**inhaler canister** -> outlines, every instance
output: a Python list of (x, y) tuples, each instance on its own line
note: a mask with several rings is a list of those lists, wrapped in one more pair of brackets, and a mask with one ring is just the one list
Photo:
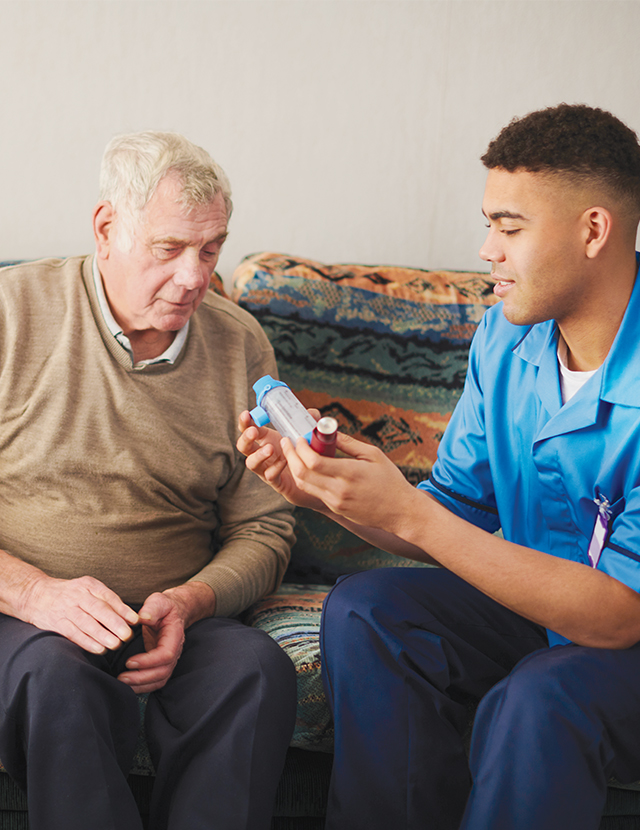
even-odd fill
[(318, 421), (314, 428), (311, 436), (310, 447), (323, 456), (331, 457), (335, 457), (337, 439), (338, 423), (336, 419), (329, 416), (325, 416)]
[(289, 437), (294, 444), (301, 435), (309, 444), (313, 431), (316, 426), (316, 422), (285, 383), (266, 375), (258, 380), (253, 386), (256, 395), (257, 405), (250, 413), (256, 425), (263, 426), (270, 422), (275, 429), (284, 437)]

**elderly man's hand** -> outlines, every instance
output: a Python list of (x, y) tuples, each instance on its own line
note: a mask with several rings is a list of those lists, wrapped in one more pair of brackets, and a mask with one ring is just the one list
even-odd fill
[(206, 583), (192, 582), (160, 593), (154, 593), (149, 596), (140, 610), (139, 618), (142, 625), (145, 651), (132, 656), (126, 663), (127, 671), (119, 675), (118, 679), (130, 686), (137, 693), (146, 693), (162, 688), (171, 676), (182, 651), (186, 629), (197, 620), (213, 615), (215, 611), (215, 593)]
[(59, 633), (85, 650), (97, 654), (118, 648), (132, 636), (131, 625), (138, 624), (138, 615), (111, 590), (97, 579), (87, 576), (69, 580), (53, 578), (32, 569), (28, 573), (22, 593), (19, 617), (41, 629)]

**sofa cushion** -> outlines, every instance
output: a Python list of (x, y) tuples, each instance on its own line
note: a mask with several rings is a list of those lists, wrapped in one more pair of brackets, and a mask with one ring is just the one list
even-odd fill
[(330, 586), (283, 584), (277, 592), (259, 601), (245, 615), (244, 622), (250, 626), (264, 630), (282, 647), (294, 664), (297, 678), (297, 710), (296, 723), (291, 746), (311, 750), (329, 752), (333, 751), (333, 728), (321, 678), (321, 666), (319, 636), (322, 604)]
[[(289, 384), (305, 405), (337, 418), (342, 431), (380, 447), (414, 484), (427, 477), (435, 460), (438, 444), (463, 387), (470, 341), (485, 310), (497, 300), (487, 274), (359, 265), (333, 265), (272, 253), (263, 253), (244, 258), (234, 273), (234, 298), (260, 320), (275, 350), (281, 378)], [(373, 548), (329, 520), (310, 511), (296, 509), (297, 539), (286, 580), (308, 583), (333, 583), (338, 575), (366, 568), (394, 565), (403, 566), (415, 564)]]

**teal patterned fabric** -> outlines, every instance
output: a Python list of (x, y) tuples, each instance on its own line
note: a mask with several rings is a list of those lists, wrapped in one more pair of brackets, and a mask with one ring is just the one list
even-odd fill
[[(342, 431), (380, 447), (414, 484), (428, 477), (441, 437), (463, 388), (470, 341), (485, 310), (496, 301), (487, 274), (427, 271), (383, 266), (329, 265), (278, 254), (264, 253), (245, 258), (234, 274), (234, 298), (261, 322), (274, 348), (281, 378), (291, 386), (303, 403), (337, 419)], [(416, 565), (369, 546), (344, 529), (308, 510), (296, 509), (297, 541), (285, 580), (310, 584), (331, 584), (341, 574), (372, 567)]]
[[(348, 265), (329, 265), (267, 252), (246, 258), (234, 273), (234, 299), (260, 320), (274, 348), (281, 378), (290, 385), (305, 405), (337, 418), (342, 431), (381, 447), (414, 484), (427, 477), (436, 455), (437, 445), (463, 388), (469, 343), (486, 308), (495, 301), (487, 275)], [(374, 548), (333, 522), (312, 511), (296, 509), (296, 542), (285, 581), (279, 591), (257, 603), (248, 613), (245, 621), (268, 632), (286, 651), (296, 667), (298, 682), (298, 713), (292, 746), (331, 752), (334, 737), (321, 679), (319, 636), (322, 599), (340, 574), (383, 566), (414, 567), (419, 564)]]
[(291, 746), (318, 751), (331, 752), (333, 748), (333, 728), (322, 685), (319, 637), (322, 603), (328, 591), (328, 586), (309, 586), (290, 584), (283, 584), (278, 592), (260, 601), (249, 611), (244, 620), (250, 626), (264, 630), (279, 644), (291, 659), (296, 669), (298, 698), (296, 724)]

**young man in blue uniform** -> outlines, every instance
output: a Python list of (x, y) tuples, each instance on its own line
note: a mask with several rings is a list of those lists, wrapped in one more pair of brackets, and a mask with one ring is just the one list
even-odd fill
[[(611, 775), (626, 783), (640, 778), (640, 295), (635, 241), (640, 212), (640, 149), (636, 135), (611, 114), (589, 107), (562, 104), (512, 121), (490, 145), (482, 159), (488, 171), (483, 207), (489, 232), (479, 255), (490, 264), (501, 303), (486, 313), (472, 345), (466, 387), (443, 440), (430, 480), (413, 489), (379, 450), (341, 435), (338, 446), (349, 458), (327, 459), (252, 426), (245, 415), (239, 447), (249, 455), (247, 464), (294, 503), (313, 507), (378, 545), (413, 559), (438, 563), (439, 569), (387, 569), (351, 575), (337, 584), (325, 604), (322, 637), (325, 682), (335, 721), (336, 753), (326, 828), (469, 830), (597, 830)], [(478, 703), (468, 761), (463, 738), (470, 706)]]

